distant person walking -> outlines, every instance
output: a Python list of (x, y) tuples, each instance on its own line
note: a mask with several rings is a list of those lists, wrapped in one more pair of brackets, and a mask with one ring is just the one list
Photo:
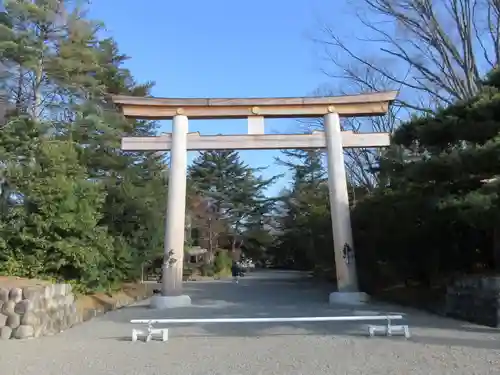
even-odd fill
[(233, 282), (237, 284), (239, 283), (239, 279), (241, 272), (241, 270), (237, 262), (235, 261), (233, 261), (231, 269), (232, 272)]

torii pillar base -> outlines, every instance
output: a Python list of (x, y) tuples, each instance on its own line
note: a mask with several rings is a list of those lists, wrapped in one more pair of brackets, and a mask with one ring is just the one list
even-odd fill
[(334, 292), (329, 294), (329, 305), (344, 305), (357, 306), (365, 304), (369, 301), (369, 295), (363, 292)]
[(166, 309), (184, 307), (191, 306), (191, 299), (188, 295), (170, 296), (166, 296), (156, 295), (151, 298), (150, 308), (155, 309)]

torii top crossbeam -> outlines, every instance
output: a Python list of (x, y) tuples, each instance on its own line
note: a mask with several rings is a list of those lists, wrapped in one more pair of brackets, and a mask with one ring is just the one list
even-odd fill
[(252, 116), (261, 116), (269, 118), (293, 118), (320, 117), (332, 112), (336, 112), (342, 117), (376, 116), (385, 114), (388, 110), (390, 104), (397, 97), (397, 91), (371, 93), (345, 96), (321, 97), (256, 98), (167, 98), (116, 96), (112, 97), (113, 102), (121, 108), (125, 116), (140, 119), (171, 119), (177, 115), (184, 115), (193, 119), (209, 119), (224, 118), (243, 119)]

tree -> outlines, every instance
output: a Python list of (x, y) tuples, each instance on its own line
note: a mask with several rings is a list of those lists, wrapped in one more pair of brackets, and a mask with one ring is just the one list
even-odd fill
[[(153, 153), (124, 152), (119, 148), (122, 135), (155, 135), (158, 124), (150, 121), (129, 121), (115, 111), (108, 94), (147, 95), (153, 83), (138, 84), (123, 64), (128, 57), (121, 54), (115, 41), (111, 39), (99, 39), (97, 35), (99, 24), (84, 17), (84, 9), (55, 0), (36, 1), (8, 1), (0, 21), (0, 63), (4, 69), (0, 78), (0, 86), (5, 89), (3, 97), (15, 109), (7, 112), (1, 135), (0, 158), (1, 177), (0, 226), (5, 236), (0, 255), (5, 262), (2, 272), (47, 277), (80, 279), (85, 290), (105, 287), (139, 277), (141, 262), (154, 258), (163, 248), (166, 187), (167, 181), (163, 156)], [(36, 235), (40, 235), (42, 248), (32, 252), (28, 245)], [(45, 258), (44, 249), (49, 249), (66, 264), (56, 264), (54, 259)], [(37, 204), (45, 210), (43, 215), (32, 215), (31, 209), (39, 209)], [(68, 228), (61, 230), (63, 225), (57, 215), (68, 218)], [(81, 253), (71, 253), (68, 245), (80, 246)], [(78, 214), (84, 219), (91, 215), (94, 221), (79, 222)], [(73, 256), (76, 269), (67, 268)], [(58, 169), (68, 172), (67, 178), (58, 174)], [(24, 173), (32, 181), (23, 181), (20, 176)], [(13, 230), (27, 224), (25, 232)], [(44, 232), (49, 227), (54, 234)], [(83, 262), (87, 262), (87, 270), (83, 269)], [(35, 200), (37, 205), (30, 204), (30, 199)]]
[(330, 218), (328, 190), (326, 171), (321, 160), (321, 154), (317, 151), (302, 151), (288, 151), (283, 154), (289, 158), (278, 161), (291, 169), (293, 176), (291, 189), (283, 192), (281, 196), (281, 214), (278, 214), (279, 218), (277, 242), (273, 249), (274, 256), (278, 264), (310, 269), (317, 266), (331, 268), (333, 264), (332, 232)]
[[(326, 21), (321, 24), (319, 34), (313, 37), (325, 62), (322, 66), (322, 71), (332, 82), (319, 92), (323, 94), (347, 94), (391, 90), (399, 90), (398, 97), (386, 117), (345, 119), (343, 125), (344, 130), (393, 132), (402, 121), (406, 121), (415, 112), (431, 112), (441, 106), (450, 105), (458, 100), (471, 98), (481, 89), (483, 75), (498, 64), (499, 48), (499, 6), (497, 0), (444, 0), (440, 1), (426, 0), (350, 0), (347, 10), (356, 25), (347, 33)], [(350, 183), (371, 192), (380, 182), (379, 161), (385, 150), (377, 149), (345, 149), (346, 166)], [(312, 124), (309, 129), (322, 128), (322, 122)]]
[(254, 260), (267, 260), (272, 254), (272, 248), (275, 244), (276, 238), (269, 223), (268, 225), (269, 220), (264, 220), (260, 217), (250, 221), (245, 232), (244, 252), (246, 256)]
[[(375, 279), (386, 285), (402, 281), (414, 280), (427, 285), (456, 274), (496, 268), (500, 262), (498, 238), (499, 211), (498, 186), (495, 178), (500, 172), (495, 161), (498, 157), (498, 133), (500, 129), (500, 118), (498, 114), (499, 86), (499, 72), (494, 70), (482, 85), (481, 92), (473, 98), (445, 107), (434, 114), (417, 117), (405, 123), (395, 132), (393, 148), (389, 154), (392, 158), (384, 161), (382, 170), (388, 177), (389, 184), (357, 204), (353, 212), (353, 224), (359, 266), (365, 278), (364, 285), (374, 286)], [(411, 159), (398, 157), (405, 152), (412, 155)]]
[[(150, 121), (129, 121), (114, 111), (108, 110), (109, 100), (108, 96), (99, 96), (77, 108), (77, 116), (73, 122), (64, 124), (59, 133), (60, 138), (71, 139), (79, 144), (80, 162), (87, 166), (90, 177), (102, 182), (107, 192), (101, 224), (106, 226), (114, 237), (121, 238), (125, 241), (116, 245), (127, 247), (133, 253), (136, 276), (139, 269), (138, 264), (154, 258), (163, 252), (165, 210), (167, 186), (166, 169), (163, 156), (152, 152), (147, 153), (125, 152), (121, 150), (121, 136), (152, 136), (156, 134), (158, 123)], [(121, 67), (128, 57), (120, 53), (116, 42), (110, 38), (99, 42), (101, 71), (95, 76), (107, 93), (137, 96), (148, 96), (153, 83), (137, 84), (128, 70)]]
[[(369, 194), (357, 199), (351, 214), (360, 285), (366, 292), (376, 292), (399, 285), (418, 285), (430, 295), (439, 290), (452, 278), (465, 274), (497, 269), (500, 263), (499, 242), (499, 167), (498, 163), (500, 120), (499, 113), (500, 73), (495, 69), (481, 85), (481, 92), (472, 98), (443, 107), (434, 113), (415, 116), (402, 124), (393, 134), (393, 143), (380, 162), (380, 175), (384, 183), (374, 188)], [(273, 251), (277, 258), (293, 260), (308, 268), (327, 267), (321, 261), (332, 255), (330, 237), (330, 214), (323, 209), (329, 205), (326, 186), (320, 180), (313, 186), (311, 176), (314, 165), (321, 166), (305, 153), (300, 159), (290, 163), (294, 176), (294, 183), (283, 199), (278, 239)]]
[[(395, 84), (373, 69), (358, 63), (349, 62), (342, 66), (342, 72), (328, 71), (324, 70), (325, 75), (335, 80), (331, 85), (327, 85), (315, 91), (315, 95), (327, 96), (350, 95), (380, 91), (390, 91), (398, 88)], [(348, 180), (353, 188), (367, 192), (373, 191), (381, 183), (379, 171), (380, 158), (387, 150), (380, 148), (349, 148), (344, 150), (344, 157)], [(387, 115), (372, 117), (354, 117), (342, 119), (341, 127), (343, 131), (351, 131), (355, 133), (371, 132), (392, 133), (407, 112), (398, 102), (389, 107)], [(305, 128), (306, 132), (324, 131), (323, 118), (305, 122)]]
[(41, 127), (36, 122), (26, 119), (11, 122), (2, 132), (2, 144), (3, 156), (8, 165), (6, 175), (16, 191), (15, 204), (6, 214), (2, 223), (2, 269), (10, 274), (31, 277), (50, 276), (67, 280), (77, 280), (87, 287), (92, 288), (112, 283), (122, 276), (115, 274), (108, 261), (113, 249), (113, 242), (107, 233), (106, 228), (98, 225), (100, 217), (99, 209), (104, 201), (104, 193), (101, 185), (88, 179), (84, 169), (79, 165), (75, 145), (67, 141), (47, 140), (40, 137), (38, 142), (31, 149), (31, 157), (27, 163), (19, 161), (19, 150), (9, 149), (9, 141), (16, 137), (17, 127), (22, 127), (36, 134)]
[[(482, 86), (482, 79), (487, 71), (498, 65), (500, 46), (499, 22), (500, 6), (496, 0), (360, 0), (354, 3), (354, 9), (361, 25), (360, 29), (362, 34), (357, 35), (359, 49), (345, 42), (341, 36), (341, 31), (327, 25), (322, 26), (323, 37), (317, 38), (334, 65), (340, 68), (339, 76), (345, 71), (345, 67), (355, 63), (374, 71), (401, 88), (399, 100), (407, 107), (425, 111), (444, 105), (451, 105), (457, 100), (466, 100), (476, 95)], [(348, 59), (342, 61), (341, 55)], [(350, 32), (349, 39), (354, 36)]]
[(15, 104), (18, 111), (25, 111), (36, 119), (66, 120), (72, 117), (72, 105), (87, 98), (89, 92), (100, 92), (98, 81), (93, 76), (100, 69), (97, 48), (96, 32), (100, 25), (83, 18), (81, 9), (75, 6), (69, 13), (64, 1), (57, 0), (29, 1), (5, 0), (5, 18), (0, 23), (0, 32), (6, 37), (0, 44), (0, 56), (5, 72), (2, 82), (8, 96)]
[[(272, 204), (272, 200), (264, 196), (265, 189), (276, 180), (279, 176), (269, 179), (264, 179), (254, 174), (261, 169), (253, 169), (246, 165), (240, 160), (239, 155), (236, 151), (207, 151), (201, 153), (189, 168), (188, 175), (193, 187), (198, 190), (205, 203), (210, 207), (208, 221), (209, 226), (207, 229), (210, 234), (215, 226), (219, 228), (225, 227), (226, 233), (230, 235), (231, 248), (233, 251), (244, 243), (244, 234), (251, 223), (257, 217), (262, 217)], [(210, 242), (209, 252), (213, 252), (217, 244)], [(211, 233), (208, 238), (213, 238)]]
[(213, 200), (204, 197), (198, 193), (199, 194), (188, 195), (188, 214), (191, 219), (191, 227), (192, 245), (207, 247), (208, 253), (206, 261), (210, 264), (213, 260), (214, 253), (218, 245), (218, 241), (221, 234), (227, 232), (227, 224), (222, 220), (220, 212), (217, 210)]

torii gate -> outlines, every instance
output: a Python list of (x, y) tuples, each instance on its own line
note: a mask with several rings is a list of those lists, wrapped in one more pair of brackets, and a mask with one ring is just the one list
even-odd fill
[[(225, 149), (310, 149), (327, 148), (329, 191), (338, 292), (330, 293), (330, 302), (359, 303), (364, 302), (368, 296), (358, 290), (345, 166), (343, 152), (343, 147), (384, 147), (390, 144), (389, 133), (354, 133), (350, 131), (341, 131), (339, 116), (350, 117), (385, 115), (398, 94), (394, 91), (336, 97), (317, 97), (222, 99), (205, 98), (201, 99), (145, 98), (125, 96), (113, 96), (113, 102), (120, 107), (126, 117), (138, 119), (172, 119), (172, 134), (151, 137), (123, 137), (122, 149), (128, 151), (171, 151), (165, 237), (165, 258), (163, 270), (162, 295), (152, 299), (152, 307), (161, 308), (181, 306), (191, 304), (190, 297), (182, 294), (182, 282), (185, 226), (187, 151)], [(248, 135), (227, 135), (207, 136), (188, 132), (188, 118), (199, 119), (248, 119)], [(307, 118), (323, 116), (325, 132), (315, 132), (311, 134), (264, 134), (264, 118)], [(173, 264), (168, 261), (170, 253), (174, 260)]]

